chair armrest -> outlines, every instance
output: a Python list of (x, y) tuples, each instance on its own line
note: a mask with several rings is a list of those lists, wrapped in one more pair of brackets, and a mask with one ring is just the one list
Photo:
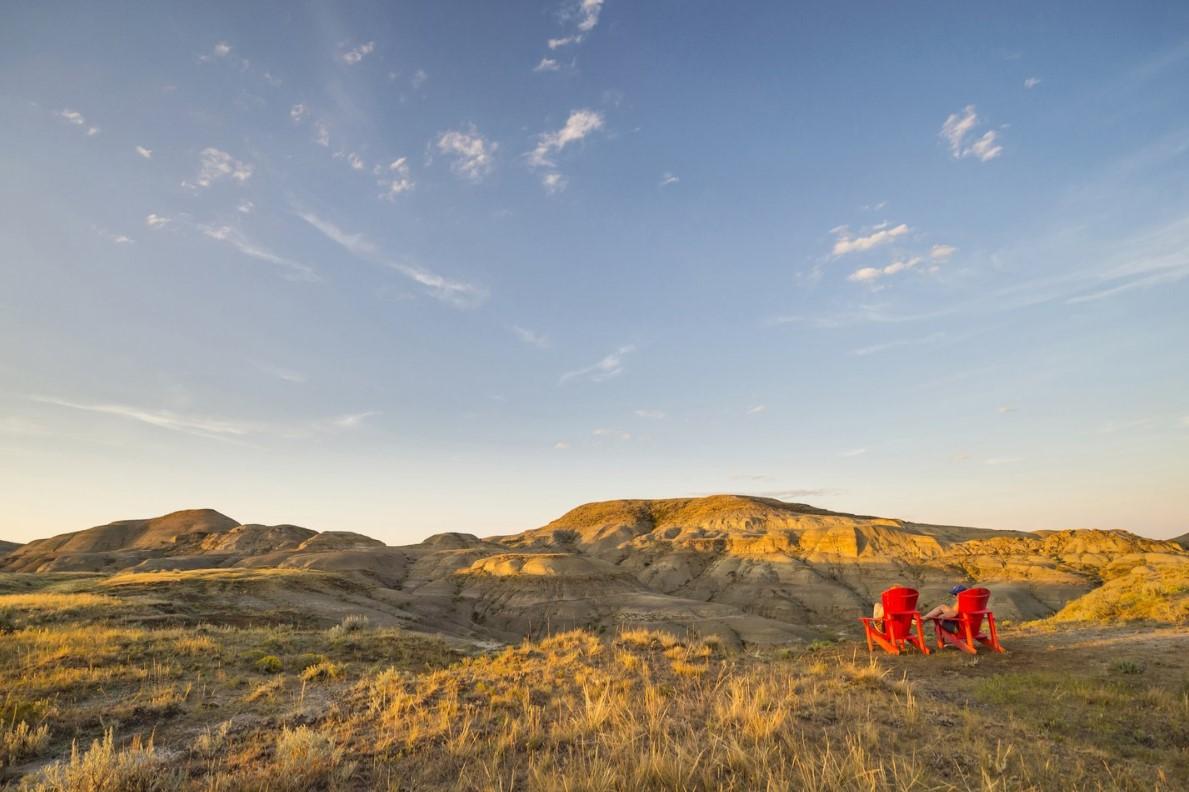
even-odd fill
[(976, 611), (965, 611), (958, 614), (957, 613), (957, 617), (968, 616), (977, 616), (979, 615), (984, 616), (989, 615), (993, 615), (993, 612), (989, 610), (978, 610)]

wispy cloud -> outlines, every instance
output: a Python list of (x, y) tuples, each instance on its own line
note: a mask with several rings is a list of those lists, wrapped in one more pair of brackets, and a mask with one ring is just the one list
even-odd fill
[(339, 59), (344, 63), (348, 65), (356, 65), (375, 50), (375, 42), (372, 40), (345, 51), (339, 53)]
[(592, 436), (600, 438), (607, 438), (622, 441), (632, 440), (632, 434), (622, 430), (606, 428), (597, 428), (592, 431)]
[(114, 416), (143, 423), (167, 430), (216, 439), (241, 438), (264, 430), (261, 425), (200, 415), (184, 414), (168, 410), (153, 410), (127, 405), (108, 403), (88, 403), (43, 396), (32, 396), (33, 401), (71, 409)]
[(460, 308), (475, 307), (486, 299), (486, 291), (471, 283), (452, 280), (414, 265), (392, 260), (381, 253), (377, 246), (362, 235), (347, 233), (336, 225), (309, 211), (296, 211), (298, 216), (325, 236), (358, 258), (386, 267), (421, 285), (431, 296)]
[(638, 409), (633, 412), (636, 416), (647, 419), (660, 420), (667, 418), (667, 413), (661, 410), (651, 409)]
[(1025, 89), (1031, 89), (1035, 87), (1040, 84), (1042, 80), (1036, 77), (1030, 77), (1025, 79), (1024, 84)]
[(840, 453), (839, 456), (846, 458), (851, 458), (864, 455), (868, 452), (868, 448), (855, 448)]
[(599, 112), (588, 109), (578, 109), (571, 112), (566, 123), (561, 129), (551, 132), (546, 132), (539, 135), (537, 145), (529, 155), (529, 164), (535, 167), (553, 167), (555, 163), (552, 157), (570, 144), (580, 141), (593, 132), (603, 128), (604, 118)]
[(547, 336), (533, 331), (517, 325), (513, 325), (511, 329), (518, 339), (524, 343), (544, 350), (550, 346), (550, 342)]
[(114, 244), (123, 245), (133, 244), (134, 240), (127, 235), (113, 232), (101, 227), (97, 227), (96, 231), (100, 236)]
[(579, 109), (571, 112), (566, 123), (560, 130), (539, 134), (536, 147), (527, 156), (529, 166), (533, 168), (544, 168), (549, 170), (542, 178), (542, 184), (548, 192), (556, 192), (565, 187), (565, 179), (556, 170), (555, 156), (569, 145), (580, 141), (604, 126), (604, 118), (599, 112), (588, 109)]
[(850, 230), (844, 226), (834, 229), (837, 238), (832, 249), (832, 254), (837, 257), (856, 252), (864, 252), (888, 243), (901, 236), (908, 233), (911, 229), (905, 224), (900, 224), (893, 227), (883, 227), (875, 229), (864, 235), (854, 236)]
[(169, 431), (211, 439), (234, 442), (245, 442), (256, 436), (269, 436), (295, 439), (333, 432), (352, 430), (361, 426), (366, 419), (380, 413), (373, 411), (346, 414), (294, 424), (276, 424), (264, 422), (247, 421), (161, 409), (154, 409), (125, 404), (88, 402), (45, 396), (30, 396), (32, 401), (79, 411), (111, 416), (141, 423)]
[(768, 409), (766, 405), (760, 404), (759, 405), (755, 405), (747, 409), (746, 414), (751, 415), (755, 415), (765, 413)]
[(945, 332), (937, 332), (922, 337), (898, 339), (858, 348), (852, 350), (851, 354), (858, 356), (867, 356), (902, 347), (925, 345), (933, 344), (945, 338)]
[(153, 151), (148, 148), (143, 146), (137, 145), (135, 148), (136, 153), (140, 156), (145, 159), (151, 159), (153, 155)]
[(573, 24), (576, 32), (560, 37), (548, 39), (547, 45), (552, 50), (581, 43), (591, 31), (597, 27), (603, 6), (603, 0), (579, 0), (575, 3), (571, 1), (565, 5), (559, 15), (565, 24)]
[(159, 228), (171, 222), (171, 218), (159, 215), (155, 213), (151, 213), (145, 217), (145, 225), (151, 228)]
[(595, 363), (579, 369), (561, 374), (559, 382), (563, 384), (578, 379), (583, 379), (593, 382), (602, 382), (618, 376), (624, 372), (624, 358), (635, 350), (635, 345), (626, 345), (620, 347), (615, 351), (607, 355)]
[(415, 182), (412, 178), (406, 156), (393, 161), (385, 168), (376, 167), (375, 173), (378, 177), (378, 184), (383, 190), (379, 197), (385, 200), (394, 201), (398, 195), (414, 190)]
[(470, 125), (466, 130), (451, 130), (441, 133), (435, 143), (439, 152), (451, 158), (451, 170), (460, 177), (473, 182), (478, 182), (491, 172), (494, 165), (494, 155), (499, 145), (483, 138), (474, 125)]
[(277, 254), (261, 245), (246, 238), (238, 229), (225, 225), (216, 227), (199, 225), (199, 229), (207, 237), (228, 244), (246, 256), (282, 267), (287, 271), (285, 275), (287, 279), (298, 281), (317, 281), (322, 280), (312, 268), (304, 264)]
[(678, 183), (681, 179), (679, 177), (669, 172), (665, 172), (661, 176), (658, 186), (663, 187)]
[(542, 175), (541, 180), (542, 185), (548, 194), (554, 194), (562, 191), (566, 188), (568, 181), (563, 175), (557, 172), (548, 172)]
[(534, 72), (554, 72), (560, 70), (560, 65), (558, 61), (554, 59), (546, 57), (543, 57), (533, 69)]
[(871, 284), (882, 278), (913, 269), (924, 260), (920, 255), (908, 258), (896, 260), (881, 268), (869, 267), (860, 268), (848, 276), (848, 281)]
[(199, 170), (193, 182), (184, 181), (182, 186), (194, 189), (206, 189), (216, 182), (228, 178), (240, 184), (247, 182), (252, 176), (254, 169), (254, 165), (239, 160), (225, 151), (211, 147), (201, 150), (199, 161)]
[(97, 126), (88, 125), (86, 119), (83, 114), (77, 111), (69, 109), (64, 109), (56, 115), (63, 120), (72, 125), (84, 128), (86, 136), (91, 137), (99, 134), (100, 130)]
[(570, 443), (566, 441), (558, 441), (554, 443), (553, 448), (556, 450), (565, 450), (571, 447)]
[(956, 247), (944, 244), (934, 244), (929, 251), (929, 257), (935, 261), (946, 261), (957, 251)]
[(949, 145), (952, 155), (956, 160), (971, 156), (984, 162), (994, 159), (1002, 153), (1002, 148), (997, 142), (997, 131), (989, 130), (972, 141), (968, 139), (980, 122), (974, 105), (967, 105), (961, 113), (950, 114), (945, 121), (939, 134)]

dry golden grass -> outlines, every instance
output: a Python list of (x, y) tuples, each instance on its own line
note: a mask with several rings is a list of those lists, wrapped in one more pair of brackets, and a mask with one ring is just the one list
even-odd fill
[(336, 626), (178, 626), (124, 623), (101, 604), (98, 611), (22, 611), (23, 626), (0, 638), (0, 778), (36, 791), (111, 792), (128, 789), (221, 792), (378, 789), (397, 790), (847, 790), (1181, 789), (1189, 786), (1189, 640), (1184, 630), (1107, 630), (1091, 635), (1050, 623), (1045, 630), (1007, 632), (1008, 655), (868, 656), (853, 642), (730, 652), (719, 642), (636, 628), (608, 638), (577, 630), (476, 656), (463, 656), (442, 642), (349, 618)]

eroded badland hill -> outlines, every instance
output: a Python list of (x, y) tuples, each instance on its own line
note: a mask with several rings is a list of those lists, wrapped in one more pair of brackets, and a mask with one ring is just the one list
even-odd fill
[[(846, 514), (761, 498), (721, 497), (584, 504), (543, 527), (506, 537), (442, 533), (415, 545), (392, 547), (356, 533), (240, 523), (211, 509), (122, 521), (0, 550), (0, 784), (35, 790), (339, 790), (1166, 789), (1189, 787), (1189, 554), (1181, 544), (1114, 531), (1003, 532)], [(957, 581), (991, 587), (1007, 655), (868, 656), (856, 620), (892, 582), (917, 586), (927, 608)]]

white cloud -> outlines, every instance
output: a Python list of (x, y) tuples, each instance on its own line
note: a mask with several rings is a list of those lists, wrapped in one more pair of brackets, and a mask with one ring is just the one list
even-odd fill
[(319, 121), (314, 123), (315, 135), (315, 142), (319, 145), (325, 147), (329, 147), (330, 143), (330, 136), (329, 129), (325, 122)]
[(358, 63), (375, 50), (375, 41), (369, 41), (345, 52), (339, 54), (339, 59), (350, 66)]
[(924, 260), (920, 257), (916, 256), (905, 259), (896, 260), (881, 268), (871, 267), (865, 267), (857, 270), (847, 277), (849, 281), (861, 283), (871, 283), (881, 278), (894, 275), (914, 268)]
[(249, 180), (253, 173), (254, 168), (252, 164), (239, 161), (227, 152), (211, 147), (202, 150), (200, 154), (200, 165), (198, 174), (193, 182), (183, 182), (183, 186), (199, 189), (206, 188), (218, 181), (228, 177), (242, 184)]
[(997, 135), (996, 131), (988, 131), (972, 144), (967, 151), (981, 161), (986, 162), (998, 156), (1002, 153), (1002, 147), (996, 143)]
[(255, 204), (249, 200), (243, 200), (237, 207), (237, 212), (244, 214), (251, 214), (255, 209)]
[(211, 439), (242, 443), (254, 436), (267, 435), (290, 438), (299, 438), (357, 428), (368, 417), (380, 414), (376, 412), (354, 413), (288, 425), (236, 420), (204, 415), (146, 408), (130, 405), (111, 403), (93, 403), (41, 396), (30, 396), (32, 401), (81, 411), (108, 415), (141, 423), (170, 431)]
[(441, 133), (437, 139), (436, 146), (439, 152), (452, 157), (451, 170), (460, 177), (475, 182), (481, 181), (494, 167), (494, 156), (499, 144), (484, 139), (472, 124), (467, 130), (451, 130)]
[(238, 230), (229, 226), (198, 226), (204, 235), (212, 239), (227, 243), (246, 256), (280, 266), (288, 270), (287, 279), (301, 281), (319, 281), (319, 276), (309, 266), (276, 254), (260, 245), (249, 240)]
[(894, 227), (882, 227), (865, 236), (852, 237), (851, 232), (845, 227), (834, 229), (838, 237), (833, 245), (832, 252), (835, 257), (854, 252), (863, 252), (890, 242), (896, 238), (909, 232), (910, 228), (905, 224), (901, 224)]
[(880, 269), (872, 267), (864, 267), (852, 273), (847, 279), (853, 282), (870, 282), (879, 278), (882, 273)]
[(604, 428), (597, 428), (592, 431), (592, 436), (599, 437), (606, 437), (622, 441), (626, 441), (632, 439), (632, 434), (623, 430)]
[(212, 54), (216, 57), (225, 57), (230, 54), (232, 50), (232, 47), (228, 42), (222, 41), (215, 44), (212, 50)]
[(96, 228), (96, 232), (101, 236), (114, 244), (121, 245), (134, 244), (134, 240), (126, 235), (115, 233), (103, 228)]
[(325, 236), (355, 256), (393, 270), (424, 287), (435, 298), (460, 308), (474, 307), (484, 301), (487, 295), (483, 289), (473, 284), (449, 279), (411, 264), (394, 261), (382, 255), (376, 246), (360, 234), (349, 234), (330, 222), (310, 212), (298, 210), (297, 215)]
[(330, 422), (335, 427), (343, 429), (353, 429), (359, 427), (367, 418), (381, 414), (376, 411), (367, 411), (362, 413), (345, 414), (331, 419)]
[(578, 109), (571, 112), (565, 125), (558, 131), (539, 134), (537, 147), (529, 154), (529, 164), (534, 167), (553, 167), (555, 164), (552, 158), (554, 154), (561, 151), (569, 144), (580, 141), (593, 132), (604, 127), (604, 117), (596, 111), (588, 109)]
[[(68, 109), (64, 109), (56, 115), (71, 125), (82, 126), (86, 126), (86, 119), (80, 112)], [(86, 136), (92, 137), (100, 133), (100, 129), (95, 126), (89, 126), (85, 131)]]
[(550, 39), (548, 45), (550, 49), (554, 49), (582, 42), (587, 34), (594, 30), (598, 24), (604, 0), (580, 0), (577, 4), (564, 8), (561, 14), (563, 20), (576, 22), (577, 33), (562, 37)]
[(667, 417), (667, 413), (661, 410), (647, 409), (638, 409), (633, 412), (638, 417), (649, 419), (662, 420)]
[(542, 175), (541, 180), (542, 185), (548, 194), (554, 194), (563, 191), (568, 184), (568, 180), (561, 174), (557, 172), (548, 172)]
[(570, 443), (566, 441), (558, 441), (552, 446), (556, 450), (564, 450), (570, 448)]
[(157, 228), (165, 225), (172, 221), (171, 219), (151, 212), (145, 219), (146, 225), (151, 228)]
[(664, 187), (669, 185), (678, 183), (680, 181), (679, 177), (669, 172), (662, 173), (659, 183), (659, 187)]
[(299, 103), (292, 106), (289, 113), (292, 122), (296, 124), (302, 123), (309, 115), (309, 111), (306, 105)]
[(1035, 87), (1041, 83), (1041, 79), (1034, 77), (1030, 77), (1025, 79), (1024, 84), (1025, 89), (1031, 89)]
[(414, 90), (418, 90), (426, 83), (429, 78), (428, 73), (422, 69), (418, 68), (414, 73), (410, 79), (410, 83)]
[(932, 260), (939, 261), (944, 261), (949, 259), (958, 249), (954, 246), (943, 244), (934, 244), (930, 250), (929, 256)]
[(603, 0), (581, 0), (579, 11), (579, 18), (578, 29), (584, 32), (588, 32), (592, 30), (597, 26), (602, 8)]
[(751, 407), (745, 412), (749, 415), (753, 415), (765, 413), (768, 409), (766, 405), (760, 404)]
[(514, 325), (511, 329), (516, 336), (524, 343), (539, 348), (544, 349), (550, 346), (549, 338), (544, 335), (522, 327)]
[(998, 413), (1003, 414), (1007, 414), (1015, 412), (1019, 409), (1015, 406), (1007, 405), (1002, 405), (996, 408)]
[(584, 379), (594, 382), (602, 382), (618, 376), (623, 373), (624, 369), (623, 361), (624, 357), (635, 351), (634, 345), (624, 345), (593, 364), (561, 375), (559, 382), (561, 384), (577, 379)]
[(961, 114), (955, 113), (948, 115), (939, 135), (948, 142), (953, 158), (958, 159), (972, 156), (984, 162), (994, 159), (1002, 153), (1002, 147), (996, 143), (997, 135), (996, 131), (988, 131), (971, 143), (967, 144), (967, 136), (973, 132), (979, 121), (974, 105), (967, 105)]
[(539, 63), (533, 68), (533, 72), (552, 72), (560, 70), (560, 65), (558, 61), (544, 56)]
[(867, 448), (857, 448), (846, 451), (840, 453), (839, 456), (846, 458), (851, 458), (861, 456), (866, 454), (868, 450)]
[(412, 190), (415, 186), (405, 157), (401, 157), (388, 165), (386, 170), (382, 171), (378, 183), (385, 191), (378, 196), (385, 200), (394, 201), (398, 195)]
[(151, 149), (139, 145), (135, 147), (136, 153), (143, 158), (148, 159), (152, 159), (153, 153)]
[(851, 354), (858, 356), (865, 356), (882, 352), (891, 349), (902, 347), (932, 344), (945, 338), (945, 333), (938, 332), (923, 337), (899, 339), (880, 343), (852, 350)]
[(110, 415), (136, 421), (172, 431), (211, 438), (223, 439), (244, 437), (260, 430), (259, 426), (247, 423), (196, 415), (187, 415), (165, 410), (151, 410), (128, 405), (97, 403), (85, 403), (49, 397), (33, 396), (33, 401), (83, 411)]
[(349, 165), (353, 170), (360, 171), (366, 167), (366, 164), (359, 155), (352, 151), (347, 157)]

